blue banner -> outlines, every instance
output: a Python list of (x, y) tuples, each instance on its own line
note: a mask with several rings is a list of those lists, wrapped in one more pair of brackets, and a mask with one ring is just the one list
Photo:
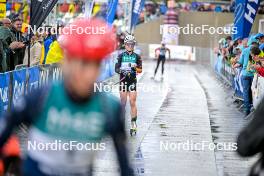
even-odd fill
[(101, 67), (101, 71), (98, 79), (96, 80), (99, 82), (103, 81), (110, 77), (111, 77), (110, 72), (110, 70), (109, 59), (105, 59), (102, 64)]
[(237, 68), (239, 69), (236, 69), (236, 74), (234, 78), (234, 84), (235, 96), (239, 97), (243, 97), (243, 93), (242, 78), (242, 72), (241, 68)]
[(20, 69), (22, 70), (17, 70), (13, 72), (13, 105), (15, 105), (16, 106), (20, 98), (24, 96), (25, 95), (26, 81), (26, 75), (27, 69)]
[(243, 38), (241, 39), (246, 38), (248, 37), (255, 19), (256, 15), (257, 14), (260, 2), (259, 0), (236, 0), (236, 6), (234, 16), (234, 26), (237, 32), (235, 33), (233, 37), (234, 39)]
[(36, 67), (32, 67), (28, 69), (29, 76), (28, 85), (28, 89), (27, 89), (29, 93), (33, 90), (34, 90), (38, 89), (39, 83), (40, 72), (39, 67), (35, 66)]
[(10, 73), (3, 73), (5, 74), (0, 74), (0, 115), (8, 109), (8, 104), (10, 95), (9, 92), (9, 87), (10, 77)]
[(106, 17), (106, 21), (110, 24), (112, 24), (113, 23), (116, 12), (117, 7), (118, 3), (118, 0), (109, 0), (108, 5), (108, 7)]
[(131, 23), (131, 30), (138, 22), (139, 16), (143, 8), (144, 8), (145, 0), (133, 0), (132, 8)]

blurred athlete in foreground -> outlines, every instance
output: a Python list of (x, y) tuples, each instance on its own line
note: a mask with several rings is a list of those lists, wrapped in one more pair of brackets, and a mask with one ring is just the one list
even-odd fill
[(109, 95), (94, 91), (94, 86), (100, 71), (100, 64), (103, 59), (115, 49), (115, 35), (102, 20), (94, 19), (80, 19), (71, 24), (77, 30), (73, 30), (68, 26), (59, 40), (61, 46), (64, 50), (65, 58), (62, 66), (64, 79), (62, 82), (56, 83), (26, 98), (22, 99), (20, 105), (13, 109), (11, 113), (7, 114), (6, 120), (1, 122), (0, 136), (0, 146), (2, 146), (11, 134), (13, 128), (23, 122), (31, 125), (29, 131), (29, 139), (27, 155), (24, 165), (24, 175), (29, 176), (76, 176), (90, 176), (96, 150), (103, 150), (106, 146), (99, 144), (102, 138), (107, 135), (111, 136), (114, 142), (118, 158), (122, 176), (132, 175), (132, 171), (129, 167), (127, 153), (125, 145), (126, 139), (122, 117), (123, 115), (121, 105), (116, 99)]
[(134, 53), (134, 47), (136, 42), (135, 37), (131, 35), (127, 35), (124, 40), (125, 47), (126, 51), (120, 54), (117, 59), (118, 61), (115, 66), (115, 70), (119, 75), (120, 73), (120, 86), (119, 84), (121, 102), (124, 108), (125, 108), (127, 100), (127, 97), (129, 97), (131, 109), (131, 125), (130, 134), (136, 133), (137, 127), (136, 121), (137, 119), (137, 110), (136, 103), (137, 93), (136, 89), (137, 79), (137, 73), (141, 73), (142, 71), (142, 62), (141, 58), (138, 54)]

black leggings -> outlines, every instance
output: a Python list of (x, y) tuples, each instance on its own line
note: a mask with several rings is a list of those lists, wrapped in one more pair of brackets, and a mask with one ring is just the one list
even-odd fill
[(164, 72), (164, 68), (165, 60), (166, 60), (165, 56), (159, 56), (157, 62), (157, 64), (154, 75), (156, 75), (158, 69), (159, 67), (161, 61), (162, 63), (162, 76)]

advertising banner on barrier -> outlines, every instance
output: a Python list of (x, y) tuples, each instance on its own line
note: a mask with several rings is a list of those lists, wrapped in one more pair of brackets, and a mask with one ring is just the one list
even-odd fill
[(13, 71), (13, 105), (15, 105), (16, 106), (20, 98), (25, 95), (26, 83), (26, 75), (27, 69), (20, 69), (22, 70), (17, 70)]
[(243, 93), (242, 78), (242, 72), (241, 68), (239, 68), (235, 69), (234, 83), (235, 95), (241, 98), (243, 97)]
[(49, 69), (50, 73), (49, 76), (50, 74), (50, 79), (53, 81), (57, 81), (62, 80), (62, 70), (59, 64), (53, 64), (52, 66), (51, 64), (50, 71)]
[(50, 69), (50, 65), (43, 65), (39, 66), (39, 72), (40, 70), (39, 79), (39, 87), (46, 86), (49, 82)]
[(219, 57), (218, 55), (215, 65), (215, 71), (219, 74), (221, 74), (221, 70), (223, 66), (221, 65), (223, 65), (222, 62), (223, 58), (221, 54)]
[(0, 98), (1, 96), (0, 103), (0, 114), (8, 109), (8, 103), (10, 96), (9, 89), (10, 77), (10, 73), (8, 72), (9, 73), (0, 74)]
[[(194, 53), (193, 52), (192, 47), (188, 46), (169, 45), (165, 45), (170, 49), (171, 53), (171, 59), (179, 59), (184, 60), (195, 61)], [(160, 44), (150, 44), (149, 47), (149, 57), (151, 58), (155, 58), (155, 55), (158, 53), (155, 53), (155, 50), (160, 47)], [(167, 59), (169, 57), (168, 53), (167, 51), (166, 55)]]
[(256, 109), (257, 106), (261, 101), (264, 97), (264, 77), (258, 76), (256, 74), (253, 80), (252, 87), (251, 86), (253, 97), (253, 105)]
[(28, 69), (29, 76), (28, 83), (27, 87), (28, 87), (27, 91), (32, 92), (30, 91), (38, 89), (39, 84), (39, 80), (40, 72), (39, 67), (35, 66), (36, 67), (32, 67)]
[[(53, 65), (46, 64), (28, 68), (23, 68), (10, 72), (5, 73), (0, 75), (0, 114), (5, 110), (7, 110), (10, 105), (17, 105), (21, 97), (35, 89), (45, 86), (53, 82), (54, 81), (58, 81), (63, 79), (62, 70), (59, 64), (51, 64)], [(116, 58), (118, 54), (117, 51), (111, 54), (108, 59), (106, 59), (102, 65), (99, 81), (103, 81), (109, 78), (115, 74), (114, 68), (115, 60), (112, 58)]]
[(162, 41), (166, 43), (166, 44), (177, 45), (178, 45), (179, 41), (179, 33), (175, 31), (175, 29), (179, 29), (179, 26), (176, 24), (163, 24), (160, 30), (162, 31), (160, 31), (162, 34)]

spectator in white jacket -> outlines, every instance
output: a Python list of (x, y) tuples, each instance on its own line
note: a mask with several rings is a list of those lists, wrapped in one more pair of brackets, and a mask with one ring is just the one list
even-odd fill
[[(42, 46), (40, 42), (41, 41), (41, 37), (37, 34), (35, 35), (33, 35), (31, 39), (30, 52), (30, 66), (38, 65), (40, 62), (41, 57), (42, 53)], [(23, 62), (24, 65), (28, 65), (28, 46), (26, 49), (25, 56)]]

